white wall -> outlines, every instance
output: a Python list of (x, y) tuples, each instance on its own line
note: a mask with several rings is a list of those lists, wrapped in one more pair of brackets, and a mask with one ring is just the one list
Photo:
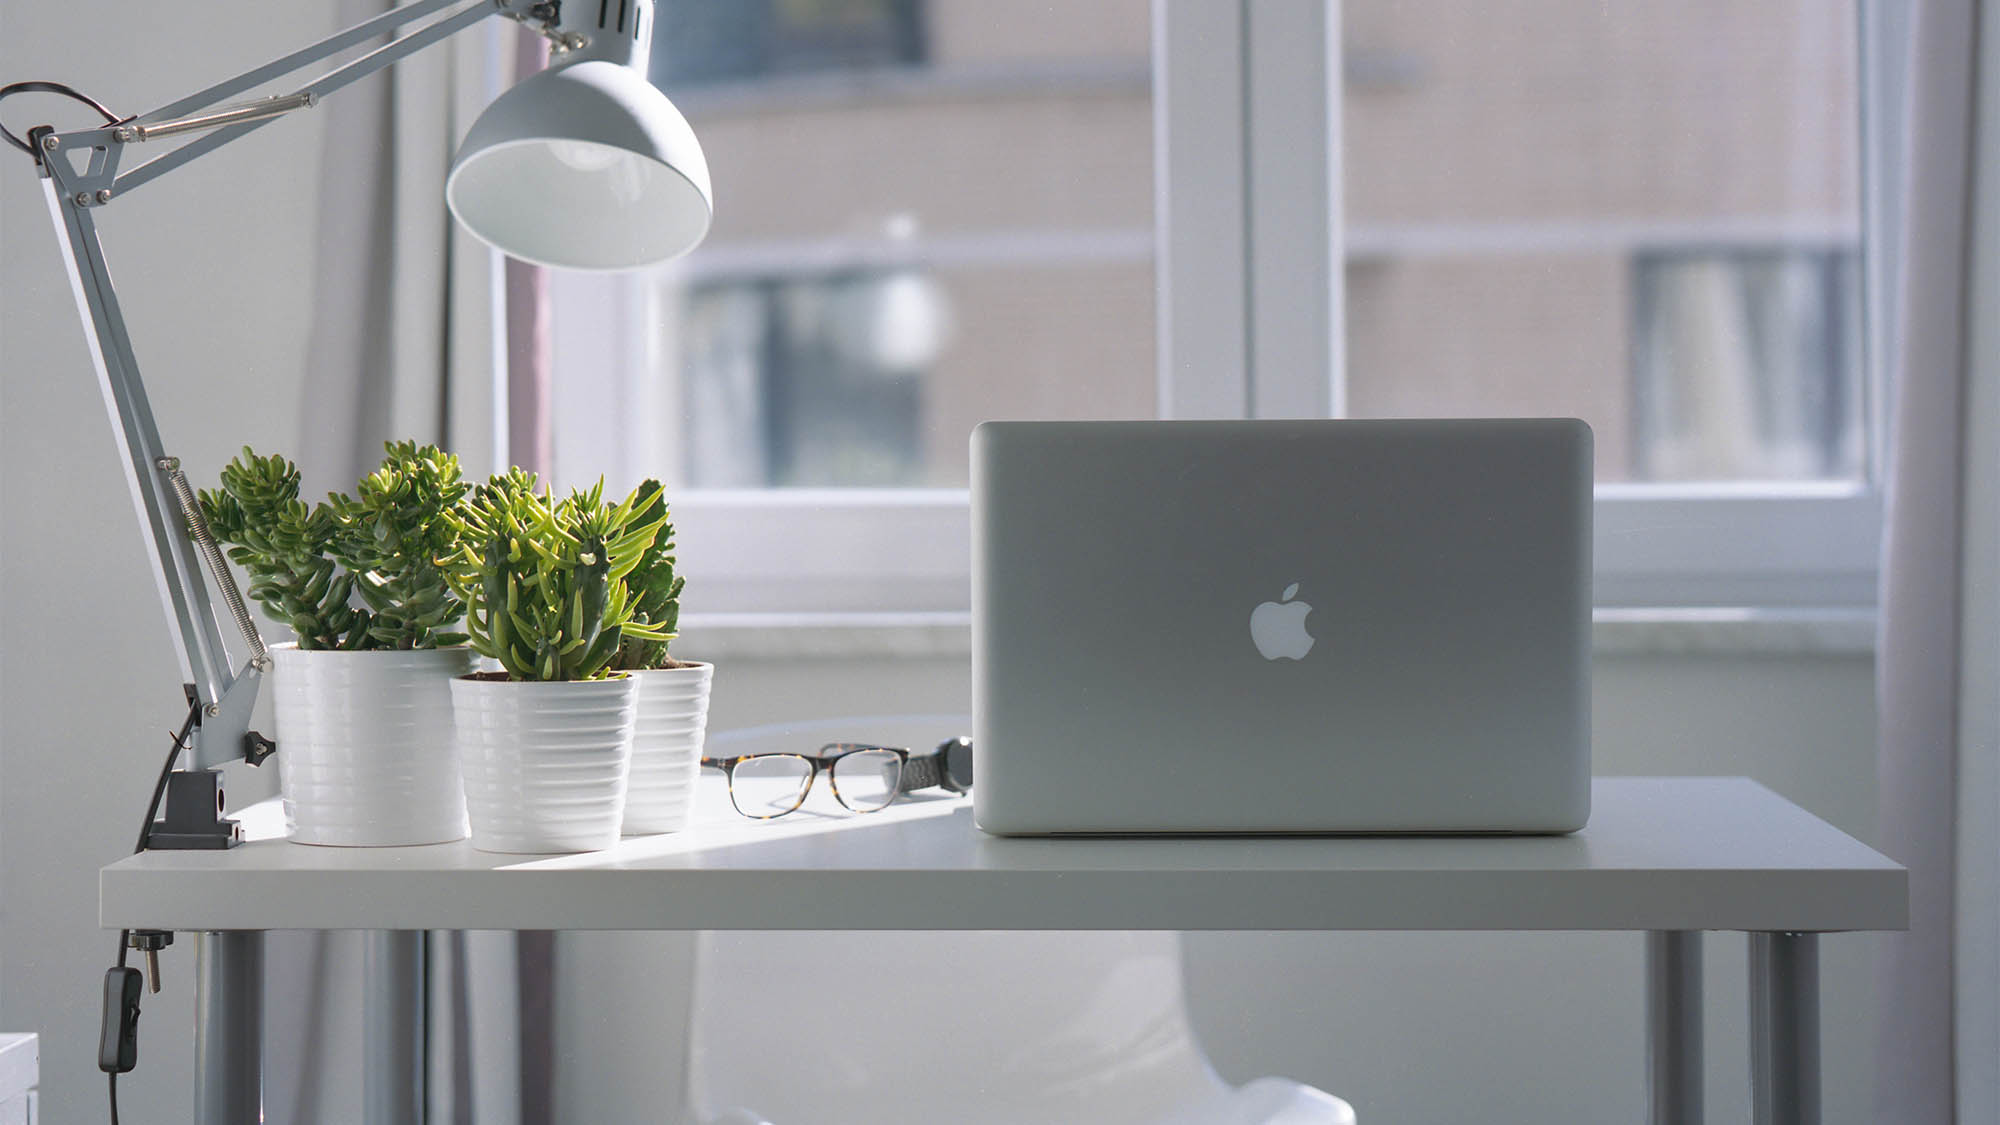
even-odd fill
[[(0, 733), (0, 951), (0, 1025), (42, 1032), (43, 1119), (53, 1125), (104, 1119), (104, 1082), (94, 1063), (99, 988), (116, 936), (96, 928), (96, 869), (131, 848), (152, 780), (183, 711), (175, 659), (38, 180), (27, 157), (0, 149), (0, 674), (0, 704), (11, 717)], [(148, 186), (99, 213), (102, 236), (166, 444), (206, 484), (239, 445), (297, 446), (299, 386), (312, 293), (309, 253), (316, 209), (319, 125), (329, 106), (271, 126)], [(68, 82), (123, 113), (147, 110), (332, 31), (330, 4), (210, 0), (194, 7), (115, 0), (9, 1), (0, 10), (0, 82), (40, 77)], [(186, 1118), (192, 962), (186, 939), (163, 956), (168, 992), (145, 1000), (138, 1071), (121, 1084), (135, 1120)], [(9, 99), (3, 117), (17, 133), (44, 122), (72, 129), (92, 122), (90, 111), (45, 97)]]

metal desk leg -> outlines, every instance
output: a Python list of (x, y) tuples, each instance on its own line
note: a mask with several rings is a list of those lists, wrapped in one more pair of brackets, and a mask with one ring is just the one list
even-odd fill
[(222, 931), (197, 934), (196, 1065), (194, 1121), (199, 1125), (254, 1125), (261, 1120), (261, 1041), (263, 933), (255, 931)]
[(1701, 1125), (1704, 1099), (1703, 1070), (1702, 934), (1697, 931), (1649, 931), (1646, 936), (1646, 999), (1648, 1066), (1647, 1078), (1648, 1120), (1652, 1125)]
[(367, 1125), (422, 1125), (425, 1109), (425, 992), (424, 933), (420, 931), (368, 931), (364, 937), (363, 1068), (364, 1119)]
[(1820, 1120), (1821, 1100), (1819, 1058), (1818, 955), (1817, 934), (1756, 932), (1750, 935), (1751, 1031), (1753, 1120), (1759, 1125), (1816, 1125)]

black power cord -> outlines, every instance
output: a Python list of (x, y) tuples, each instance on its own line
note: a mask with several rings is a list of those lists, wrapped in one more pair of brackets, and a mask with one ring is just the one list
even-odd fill
[[(121, 1055), (114, 1049), (108, 1057), (101, 1042), (99, 1066), (107, 1071), (110, 1125), (119, 1125), (117, 1083), (119, 1072), (131, 1070), (134, 1057), (129, 1045), (137, 1015), (136, 970), (128, 970), (129, 953), (134, 947), (132, 930), (120, 930), (115, 966), (107, 983), (105, 1031), (118, 1034), (119, 1041), (129, 1044)], [(171, 772), (182, 751), (186, 749), (200, 716), (200, 703), (191, 699), (189, 712), (162, 765), (134, 846), (134, 855), (147, 850)], [(171, 940), (171, 935), (149, 935), (147, 949), (154, 950)], [(13, 88), (0, 89), (0, 97)]]
[[(100, 102), (63, 83), (50, 81), (33, 80), (13, 83), (0, 87), (0, 101), (14, 94), (36, 92), (57, 94), (89, 106), (103, 116), (106, 124), (113, 124), (123, 119)], [(16, 148), (33, 156), (35, 148), (0, 124), (0, 137)]]

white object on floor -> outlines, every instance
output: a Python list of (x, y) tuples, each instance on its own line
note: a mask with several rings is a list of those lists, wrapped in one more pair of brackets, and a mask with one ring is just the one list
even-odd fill
[(38, 1037), (34, 1034), (0, 1034), (0, 1125), (35, 1125), (39, 1063)]
[[(1183, 997), (1180, 938), (1175, 932), (813, 932), (705, 931), (696, 937), (687, 1069), (690, 1120), (725, 1125), (887, 1125), (949, 1121), (957, 1125), (1085, 1122), (1108, 1125), (1354, 1125), (1349, 1105), (1319, 1090), (1280, 1078), (1262, 1078), (1235, 1089), (1214, 1072), (1194, 1035)], [(812, 750), (827, 740), (871, 741), (923, 750), (958, 732), (963, 719), (914, 717), (906, 719), (858, 719), (717, 734), (710, 744), (715, 755)]]

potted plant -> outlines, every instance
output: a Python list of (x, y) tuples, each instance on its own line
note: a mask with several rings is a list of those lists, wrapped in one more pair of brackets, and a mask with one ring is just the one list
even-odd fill
[(653, 629), (653, 634), (627, 633), (610, 664), (638, 680), (638, 710), (623, 826), (625, 835), (667, 833), (681, 830), (688, 824), (704, 738), (713, 665), (678, 660), (667, 651), (677, 629), (684, 578), (676, 573), (674, 532), (661, 483), (648, 479), (634, 492), (640, 524), (659, 523), (659, 530), (627, 578), (633, 622)]
[(249, 577), (249, 594), (296, 634), (296, 643), (272, 646), (272, 696), (279, 741), (282, 798), (292, 839), (300, 843), (353, 846), (411, 845), (462, 839), (467, 832), (464, 805), (453, 746), (449, 680), (474, 668), (476, 657), (456, 628), (464, 606), (449, 589), (435, 560), (454, 550), (455, 528), (447, 516), (467, 491), (455, 458), (434, 447), (390, 443), (380, 468), (359, 482), (355, 496), (336, 494), (311, 507), (299, 498), (299, 470), (282, 456), (260, 456), (249, 448), (221, 472), (221, 487), (198, 498), (212, 530)]
[(615, 845), (620, 833), (637, 706), (638, 681), (609, 667), (625, 637), (665, 640), (663, 630), (633, 621), (627, 581), (665, 522), (664, 512), (644, 518), (638, 491), (614, 507), (602, 498), (603, 484), (556, 501), (526, 473), (516, 469), (476, 488), (458, 514), (461, 541), (447, 576), (467, 607), (466, 625), (474, 650), (499, 662), (503, 671), (462, 675), (450, 682), (474, 848), (487, 851), (541, 853), (595, 850)]

